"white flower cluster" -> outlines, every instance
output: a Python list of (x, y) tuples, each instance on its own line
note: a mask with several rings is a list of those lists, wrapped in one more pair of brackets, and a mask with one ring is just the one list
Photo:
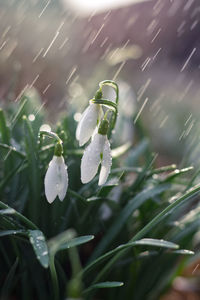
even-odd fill
[(85, 150), (81, 162), (81, 180), (83, 183), (87, 183), (93, 179), (96, 174), (98, 170), (99, 165), (101, 162), (101, 167), (98, 185), (103, 185), (106, 181), (110, 172), (112, 161), (111, 153), (110, 144), (107, 137), (107, 131), (103, 132), (101, 130), (98, 130), (98, 124), (100, 129), (101, 125), (105, 120), (100, 121), (103, 116), (103, 112), (102, 108), (100, 104), (91, 103), (84, 112), (80, 121), (78, 125), (76, 133), (76, 137), (79, 142), (80, 146), (84, 145), (92, 136), (92, 140), (88, 147)]
[[(91, 139), (91, 143), (85, 149), (81, 162), (81, 179), (82, 183), (87, 183), (93, 179), (97, 173), (100, 163), (101, 166), (98, 185), (103, 185), (107, 180), (112, 164), (112, 159), (110, 145), (107, 135), (109, 126), (107, 118), (108, 109), (104, 116), (102, 107), (103, 103), (101, 99), (102, 94), (100, 89), (96, 94), (97, 96), (92, 100), (91, 100), (89, 105), (83, 113), (80, 121), (77, 127), (76, 133), (76, 137), (81, 147)], [(45, 176), (44, 184), (46, 197), (49, 203), (52, 203), (56, 198), (58, 196), (61, 202), (64, 199), (68, 188), (68, 179), (67, 166), (66, 166), (62, 155), (63, 151), (62, 142), (56, 134), (54, 133), (43, 132), (43, 134), (48, 135), (57, 139), (57, 143), (55, 146), (55, 152), (53, 158), (49, 164), (49, 166)], [(107, 107), (108, 100), (104, 100)], [(110, 106), (114, 106), (112, 102)]]

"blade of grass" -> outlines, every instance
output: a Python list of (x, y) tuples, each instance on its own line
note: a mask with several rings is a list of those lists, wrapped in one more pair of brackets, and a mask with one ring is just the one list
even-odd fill
[(30, 123), (26, 117), (27, 116), (23, 116), (25, 135), (26, 150), (28, 163), (29, 170), (28, 174), (29, 178), (29, 183), (31, 199), (33, 201), (30, 201), (29, 206), (30, 210), (30, 214), (36, 223), (39, 217), (38, 204), (39, 200), (40, 202), (41, 192), (41, 173), (39, 167), (39, 157), (37, 149), (37, 141), (35, 137)]
[(10, 269), (8, 274), (2, 287), (1, 288), (1, 299), (7, 299), (9, 295), (11, 292), (14, 279), (16, 272), (17, 267), (19, 262), (19, 260), (17, 257), (14, 263)]
[[(192, 197), (196, 196), (200, 191), (200, 185), (196, 185), (186, 193), (169, 205), (164, 209), (156, 216), (145, 226), (128, 242), (133, 242), (137, 240), (142, 238), (160, 222), (166, 217), (175, 209), (188, 200)], [(125, 254), (127, 250), (125, 249), (116, 254), (105, 266), (97, 276), (93, 282), (94, 283), (101, 279), (103, 275), (109, 271), (113, 264), (121, 257)]]
[(94, 251), (91, 257), (91, 260), (93, 260), (103, 253), (103, 252), (106, 248), (113, 240), (122, 229), (124, 225), (127, 221), (128, 219), (138, 207), (139, 207), (146, 201), (151, 198), (156, 196), (169, 189), (171, 185), (162, 185), (151, 188), (148, 188), (144, 190), (135, 196), (135, 197), (128, 201), (127, 205), (123, 208), (119, 215), (108, 230), (97, 247)]

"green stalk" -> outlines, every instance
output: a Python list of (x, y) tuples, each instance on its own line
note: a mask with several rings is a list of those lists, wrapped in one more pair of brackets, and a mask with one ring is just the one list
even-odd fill
[(52, 255), (50, 255), (49, 265), (50, 269), (51, 276), (52, 280), (53, 290), (54, 296), (54, 300), (59, 300), (59, 287), (57, 274), (55, 266), (55, 257), (53, 253)]
[(100, 81), (99, 86), (101, 90), (104, 85), (112, 86), (110, 87), (114, 88), (116, 94), (116, 98), (115, 101), (118, 106), (119, 96), (119, 90), (118, 86), (114, 81), (110, 80), (105, 80), (101, 82)]
[(52, 132), (44, 131), (40, 131), (39, 134), (39, 136), (43, 137), (42, 136), (44, 135), (49, 137), (52, 138), (56, 139), (57, 142), (62, 144), (62, 141), (56, 133)]

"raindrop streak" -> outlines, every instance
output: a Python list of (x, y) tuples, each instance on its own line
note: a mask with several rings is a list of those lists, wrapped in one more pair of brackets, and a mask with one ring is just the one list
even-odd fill
[(168, 119), (169, 117), (169, 115), (167, 115), (162, 121), (159, 126), (159, 128), (162, 128)]
[(162, 49), (163, 48), (159, 48), (158, 50), (153, 57), (153, 60), (155, 60)]
[(70, 39), (68, 37), (66, 38), (65, 39), (59, 48), (60, 51), (68, 41)]
[(142, 97), (149, 85), (151, 81), (151, 78), (149, 78), (146, 83), (142, 86), (138, 92), (137, 102), (138, 101), (139, 102), (140, 101)]
[(95, 36), (91, 42), (92, 45), (94, 42), (97, 38), (101, 32), (105, 25), (106, 24), (102, 24), (102, 26), (100, 28), (97, 32)]
[(195, 53), (196, 49), (195, 47), (190, 54), (188, 58), (184, 64), (181, 70), (181, 72), (184, 71), (184, 70), (189, 62), (194, 53)]
[(106, 42), (107, 42), (108, 38), (109, 37), (105, 37), (105, 38), (101, 44), (100, 47), (103, 47)]
[(51, 1), (49, 0), (45, 6), (42, 10), (40, 14), (39, 13), (38, 18), (40, 18), (47, 8)]
[(43, 59), (45, 57), (54, 43), (59, 34), (59, 31), (57, 31), (54, 37), (48, 47), (43, 55)]
[[(22, 96), (29, 87), (29, 86), (27, 83), (25, 86), (21, 91), (17, 97), (16, 96), (15, 102), (17, 102)], [(13, 121), (14, 121), (14, 120), (13, 119)]]
[(188, 93), (190, 89), (193, 84), (193, 80), (191, 80), (186, 87), (183, 92), (180, 96), (180, 99), (179, 97), (178, 102), (181, 102), (187, 94)]
[(190, 114), (190, 115), (186, 121), (184, 125), (186, 126), (189, 121), (191, 120), (192, 116), (192, 114)]
[(33, 64), (35, 62), (40, 55), (44, 49), (45, 48), (41, 48), (34, 58), (32, 62)]
[(5, 45), (6, 45), (7, 41), (8, 40), (4, 41), (0, 47), (0, 50), (2, 50)]
[(193, 4), (194, 0), (188, 0), (183, 9), (183, 11), (187, 11), (191, 6)]
[(51, 85), (52, 84), (48, 84), (44, 90), (43, 90), (42, 94), (45, 94), (47, 90), (48, 90)]
[(141, 67), (142, 71), (144, 71), (148, 65), (150, 63), (151, 59), (150, 57), (147, 57), (145, 61), (143, 63)]
[(35, 118), (40, 111), (41, 111), (44, 106), (45, 104), (46, 106), (46, 102), (43, 102), (36, 112), (35, 114)]
[(29, 88), (32, 88), (35, 83), (39, 77), (40, 75), (38, 73), (30, 85)]
[(2, 35), (2, 38), (4, 38), (7, 34), (11, 28), (11, 26), (8, 26), (4, 31)]
[(192, 274), (194, 274), (199, 266), (199, 265), (198, 263), (192, 272)]
[(76, 66), (74, 67), (73, 67), (71, 72), (67, 80), (66, 81), (66, 86), (70, 80), (75, 73), (77, 69), (77, 66)]
[(127, 61), (123, 61), (114, 75), (112, 80), (115, 81), (120, 72), (124, 66), (126, 62)]
[(145, 106), (148, 101), (148, 97), (147, 97), (144, 102), (137, 115), (134, 121), (134, 123), (135, 125), (142, 112)]
[(157, 32), (151, 41), (151, 43), (153, 43), (160, 33), (161, 32), (161, 28), (159, 28)]

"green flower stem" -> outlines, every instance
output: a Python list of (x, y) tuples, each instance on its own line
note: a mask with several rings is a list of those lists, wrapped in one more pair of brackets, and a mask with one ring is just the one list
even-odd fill
[(62, 144), (62, 141), (56, 133), (52, 132), (44, 131), (40, 131), (39, 134), (39, 136), (43, 136), (44, 135), (49, 137), (52, 138), (56, 139), (57, 142)]
[(53, 286), (54, 300), (59, 300), (59, 287), (57, 274), (55, 266), (55, 258), (54, 254), (51, 254), (50, 257), (49, 264), (50, 270), (52, 281)]
[(111, 80), (105, 80), (101, 82), (100, 81), (99, 86), (101, 90), (104, 85), (112, 86), (110, 87), (114, 88), (116, 95), (116, 100), (115, 98), (116, 105), (118, 105), (119, 97), (119, 89), (117, 84), (115, 84), (117, 83)]
[(87, 199), (86, 199), (78, 193), (74, 191), (69, 188), (68, 189), (68, 194), (71, 196), (81, 200), (83, 204), (87, 205)]
[[(175, 201), (169, 205), (162, 211), (157, 215), (145, 226), (131, 239), (127, 243), (133, 242), (142, 238), (163, 219), (172, 212), (172, 210), (179, 206), (180, 204), (185, 202), (186, 200), (187, 199), (195, 195), (200, 192), (200, 185), (197, 185), (194, 187), (182, 196), (180, 197)], [(107, 273), (114, 263), (128, 251), (126, 248), (115, 255), (106, 265), (101, 271), (93, 282), (92, 284), (96, 283), (97, 282)]]
[[(118, 112), (119, 91), (118, 85), (114, 81), (110, 80), (109, 80), (105, 80), (99, 83), (99, 90), (97, 90), (97, 91), (94, 98), (90, 101), (93, 103), (104, 105), (109, 107), (110, 108), (114, 109), (114, 111), (112, 111), (111, 121), (110, 124), (110, 128), (108, 133), (108, 137), (110, 137), (113, 129), (115, 128)], [(102, 89), (104, 85), (110, 86), (110, 87), (114, 88), (116, 95), (116, 97), (115, 102), (106, 99), (102, 99)]]
[(115, 103), (112, 101), (105, 99), (101, 99), (95, 100), (97, 99), (92, 99), (91, 102), (98, 104), (100, 104), (105, 105), (109, 107), (114, 108), (114, 112), (112, 109), (113, 116), (112, 114), (111, 120), (111, 124), (110, 126), (111, 132), (115, 127), (118, 113), (118, 109), (116, 103)]
[(91, 99), (90, 101), (93, 103), (104, 105), (114, 108), (114, 109), (116, 112), (117, 114), (117, 106), (115, 102), (114, 104), (114, 102), (107, 99)]
[(54, 155), (59, 157), (62, 156), (63, 152), (63, 145), (62, 147), (63, 142), (62, 141), (57, 134), (53, 132), (41, 131), (39, 132), (40, 144), (41, 146), (41, 139), (43, 135), (47, 136), (51, 138), (54, 138), (57, 142), (54, 149)]
[[(23, 222), (31, 229), (34, 230), (38, 230), (38, 227), (32, 222), (24, 216), (18, 212), (14, 209), (12, 207), (13, 211), (13, 214), (11, 214), (17, 217)], [(12, 209), (9, 206), (0, 201), (0, 209)]]

